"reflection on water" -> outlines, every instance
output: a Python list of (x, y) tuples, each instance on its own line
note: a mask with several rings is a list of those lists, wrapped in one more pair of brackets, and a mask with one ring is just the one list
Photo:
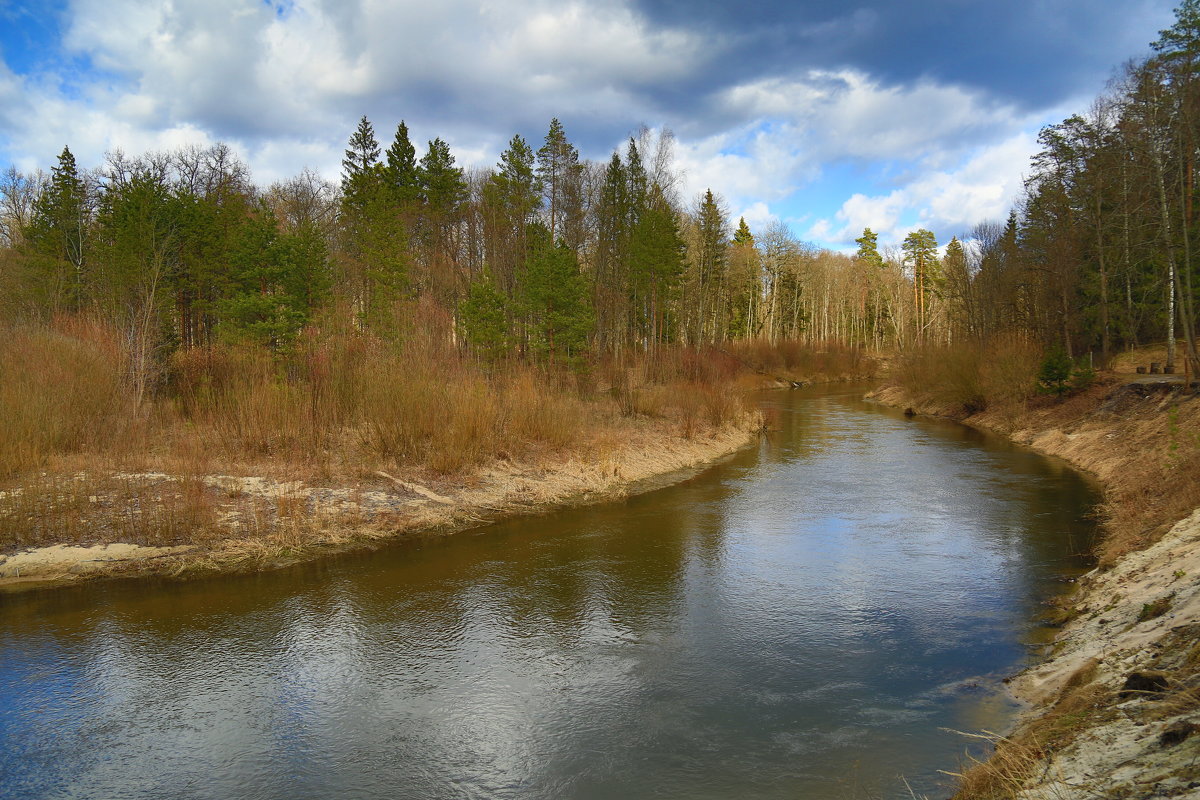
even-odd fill
[(967, 743), (944, 729), (1002, 728), (1010, 712), (995, 680), (1023, 662), (1038, 606), (1091, 536), (1084, 515), (1094, 498), (1084, 481), (1059, 465), (959, 426), (910, 420), (858, 400), (856, 391), (821, 389), (764, 396), (777, 429), (758, 448), (684, 484), (619, 503), (511, 522), (469, 533), (266, 575), (182, 584), (117, 584), (0, 598), (0, 797), (192, 798), (730, 798), (906, 797), (901, 774), (919, 791), (935, 791), (938, 769), (955, 765)]

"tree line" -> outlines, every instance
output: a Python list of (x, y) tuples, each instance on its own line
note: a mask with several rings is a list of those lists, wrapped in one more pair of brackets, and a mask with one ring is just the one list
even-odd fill
[(82, 170), (66, 147), (49, 174), (26, 175), (10, 167), (0, 180), (1, 312), (6, 319), (48, 318), (59, 312), (94, 312), (120, 326), (143, 373), (173, 352), (225, 342), (249, 342), (286, 354), (304, 330), (338, 319), (380, 337), (399, 336), (417, 306), (465, 351), (490, 362), (510, 358), (569, 364), (634, 349), (649, 353), (669, 342), (696, 345), (746, 338), (863, 340), (876, 334), (855, 297), (861, 278), (856, 260), (802, 243), (779, 223), (754, 236), (743, 219), (734, 227), (721, 198), (710, 189), (689, 203), (681, 198), (670, 133), (644, 130), (602, 164), (581, 159), (560, 121), (553, 120), (539, 149), (515, 135), (492, 169), (463, 169), (444, 140), (433, 139), (420, 157), (402, 121), (385, 150), (365, 116), (349, 137), (339, 185), (309, 171), (264, 188), (253, 185), (247, 167), (226, 144), (130, 157), (112, 152), (98, 169)]
[(224, 342), (250, 342), (286, 355), (304, 331), (339, 324), (385, 338), (400, 336), (414, 314), (466, 353), (489, 362), (516, 359), (572, 365), (632, 350), (651, 352), (665, 344), (699, 345), (740, 339), (830, 341), (882, 349), (995, 337), (1016, 332), (1074, 355), (1092, 351), (1104, 359), (1120, 348), (1167, 339), (1171, 365), (1177, 337), (1195, 359), (1196, 291), (1193, 245), (1199, 236), (1195, 171), (1200, 122), (1200, 0), (1185, 0), (1144, 61), (1130, 63), (1090, 111), (1043, 129), (1022, 199), (1005, 222), (984, 222), (941, 247), (930, 230), (913, 230), (898, 247), (880, 249), (875, 232), (865, 229), (852, 256), (802, 243), (780, 222), (753, 233), (742, 219), (734, 226), (721, 197), (710, 190), (691, 200), (682, 199), (670, 133), (643, 130), (602, 163), (583, 159), (556, 118), (538, 148), (514, 135), (494, 167), (463, 169), (440, 137), (429, 141), (420, 156), (402, 120), (385, 149), (365, 116), (349, 137), (337, 185), (308, 170), (265, 188), (253, 185), (247, 167), (226, 144), (130, 157), (115, 151), (98, 168), (82, 170), (67, 147), (49, 174), (23, 174), (11, 166), (0, 179), (0, 310), (5, 318), (46, 318), (64, 310), (98, 313), (123, 330), (138, 375), (147, 376), (174, 352)]
[(1175, 23), (1154, 40), (1150, 57), (1124, 64), (1106, 92), (1087, 111), (1041, 130), (1022, 196), (1005, 222), (981, 222), (961, 239), (953, 237), (940, 255), (934, 234), (926, 230), (913, 231), (898, 250), (880, 255), (870, 229), (859, 240), (858, 262), (872, 271), (903, 270), (910, 297), (903, 306), (881, 294), (882, 313), (892, 313), (899, 341), (979, 341), (1016, 331), (1072, 358), (1091, 352), (1103, 363), (1116, 351), (1166, 340), (1168, 367), (1175, 367), (1179, 340), (1196, 370), (1196, 244), (1200, 239), (1196, 161), (1200, 146), (1200, 0), (1186, 0), (1175, 11)]

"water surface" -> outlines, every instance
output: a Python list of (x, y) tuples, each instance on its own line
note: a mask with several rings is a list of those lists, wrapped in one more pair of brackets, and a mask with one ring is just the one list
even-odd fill
[(0, 798), (792, 798), (909, 797), (901, 776), (919, 792), (938, 792), (940, 768), (954, 768), (968, 741), (946, 730), (1002, 729), (1012, 713), (996, 681), (1028, 659), (1040, 604), (1079, 563), (1092, 531), (1084, 516), (1096, 498), (1087, 483), (1062, 465), (958, 425), (910, 419), (859, 400), (860, 390), (837, 388), (771, 393), (763, 401), (775, 430), (758, 446), (680, 485), (612, 504), (513, 521), (448, 538), (404, 544), (269, 574), (179, 584), (153, 581), (102, 584), (0, 598)]

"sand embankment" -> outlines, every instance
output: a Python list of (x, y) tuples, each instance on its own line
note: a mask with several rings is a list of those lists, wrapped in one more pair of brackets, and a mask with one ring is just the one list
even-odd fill
[[(674, 425), (646, 424), (627, 427), (621, 440), (533, 463), (499, 461), (446, 481), (424, 475), (375, 471), (347, 486), (318, 485), (299, 480), (279, 481), (256, 476), (139, 474), (115, 475), (124, 491), (133, 483), (155, 503), (189, 509), (189, 519), (203, 520), (164, 546), (147, 546), (112, 540), (114, 526), (103, 510), (114, 504), (92, 494), (83, 513), (93, 513), (96, 520), (72, 541), (0, 554), (0, 592), (64, 584), (100, 577), (143, 575), (185, 576), (268, 569), (409, 536), (445, 534), (512, 516), (613, 499), (687, 478), (697, 470), (729, 456), (757, 439), (762, 423), (756, 411), (715, 430), (683, 436)], [(95, 476), (78, 475), (64, 480), (89, 481)], [(136, 513), (149, 514), (152, 509), (140, 508)]]
[(1029, 800), (1070, 800), (1103, 797), (1200, 797), (1200, 509), (1196, 508), (1200, 479), (1196, 466), (1200, 451), (1200, 397), (1169, 383), (1137, 382), (1115, 376), (1064, 402), (1039, 401), (1027, 407), (992, 410), (970, 415), (953, 408), (938, 407), (890, 386), (872, 393), (873, 399), (922, 414), (945, 416), (1002, 434), (1045, 454), (1061, 458), (1098, 478), (1106, 493), (1102, 542), (1098, 546), (1099, 566), (1079, 581), (1079, 590), (1063, 601), (1064, 625), (1047, 659), (1013, 679), (1010, 688), (1031, 707), (1015, 731), (998, 742), (995, 756), (968, 772), (958, 798), (1008, 797)]

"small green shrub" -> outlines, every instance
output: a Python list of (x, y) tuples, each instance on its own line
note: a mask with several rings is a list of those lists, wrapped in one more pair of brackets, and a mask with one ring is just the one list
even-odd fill
[(1040, 366), (1037, 376), (1039, 392), (1045, 394), (1052, 394), (1062, 398), (1071, 388), (1070, 383), (1073, 367), (1072, 361), (1062, 348), (1057, 346), (1048, 351)]

